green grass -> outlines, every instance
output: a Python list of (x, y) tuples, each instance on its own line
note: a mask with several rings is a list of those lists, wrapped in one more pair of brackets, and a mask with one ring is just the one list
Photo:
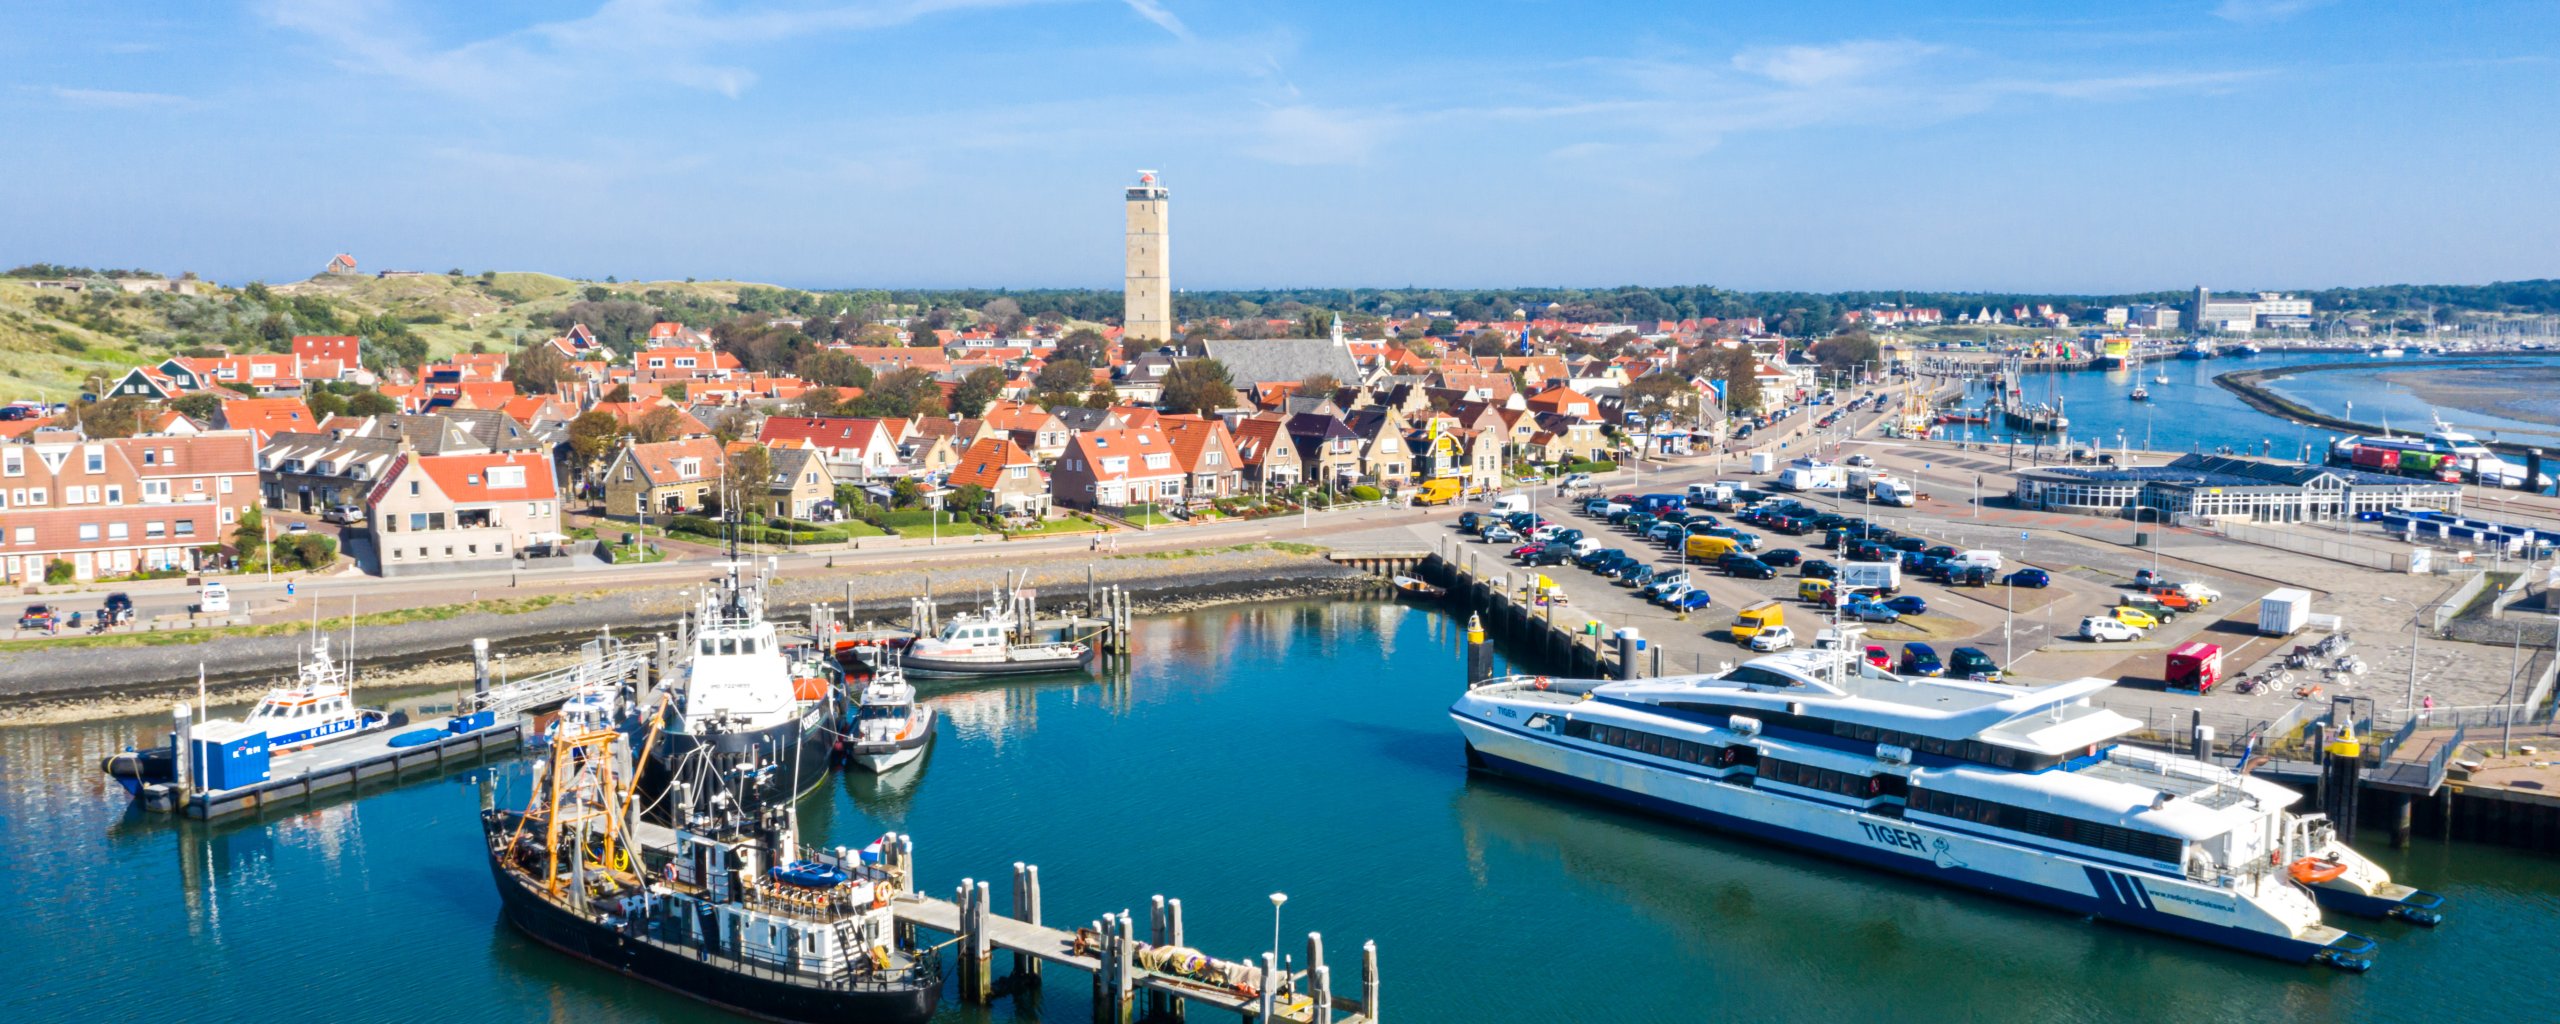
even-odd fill
[(1104, 529), (1100, 524), (1078, 517), (1061, 517), (1043, 521), (1035, 526), (1009, 531), (1012, 536), (1033, 536), (1095, 532)]
[[(188, 646), (226, 638), (295, 635), (315, 628), (309, 621), (242, 626), (137, 632), (114, 632), (97, 635), (0, 641), (0, 651), (69, 648), (111, 648)], [(352, 619), (355, 626), (385, 626), (427, 621), (444, 621), (466, 614), (519, 614), (547, 607), (569, 599), (559, 595), (538, 595), (521, 598), (491, 599), (460, 604), (423, 607), (362, 614)], [(348, 629), (350, 622), (346, 616), (321, 620), (317, 627), (323, 633)]]
[(623, 545), (611, 545), (613, 561), (615, 565), (630, 564), (643, 564), (663, 561), (666, 556), (664, 550), (655, 546), (643, 544)]
[[(971, 522), (946, 518), (938, 525), (938, 535), (947, 537), (989, 534), (995, 531)], [(899, 525), (894, 529), (898, 535), (909, 538), (937, 536), (937, 527), (929, 523)]]
[(1144, 527), (1149, 526), (1172, 525), (1179, 521), (1159, 513), (1149, 512), (1123, 517), (1125, 521), (1133, 525)]

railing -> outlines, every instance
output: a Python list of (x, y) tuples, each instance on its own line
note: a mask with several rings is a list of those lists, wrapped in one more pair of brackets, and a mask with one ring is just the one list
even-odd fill
[(2393, 709), (2392, 714), (2410, 716), (2399, 727), (2403, 734), (2413, 729), (2430, 728), (2434, 729), (2523, 725), (2535, 720), (2533, 707), (2519, 703), (2473, 706), (2441, 706), (2417, 709), (2413, 716), (2408, 709)]

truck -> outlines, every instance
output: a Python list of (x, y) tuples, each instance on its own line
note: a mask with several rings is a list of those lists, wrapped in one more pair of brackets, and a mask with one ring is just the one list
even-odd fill
[(2221, 679), (2223, 649), (2212, 643), (2190, 642), (2174, 649), (2165, 657), (2164, 684), (2167, 690), (2201, 695), (2208, 694)]
[(1847, 485), (1846, 476), (1841, 467), (1827, 461), (1809, 458), (1790, 460), (1771, 485), (1777, 489), (1797, 491), (1839, 490)]
[(2310, 596), (2307, 591), (2297, 588), (2280, 588), (2269, 593), (2260, 600), (2258, 628), (2261, 634), (2278, 637), (2289, 636), (2305, 628), (2310, 612)]
[(1879, 593), (1890, 594), (1900, 591), (1901, 567), (1897, 561), (1849, 562), (1842, 564), (1836, 586), (1845, 589), (1870, 589)]
[(1733, 502), (1735, 486), (1728, 482), (1719, 481), (1711, 484), (1690, 484), (1687, 489), (1688, 505), (1695, 506), (1727, 507)]
[(1899, 507), (1913, 507), (1916, 503), (1916, 493), (1911, 484), (1889, 477), (1879, 477), (1870, 482), (1871, 496), (1875, 503)]
[(1749, 472), (1753, 474), (1764, 474), (1772, 472), (1775, 466), (1775, 454), (1770, 452), (1755, 452), (1750, 454), (1750, 467)]
[(1425, 481), (1418, 487), (1413, 497), (1413, 503), (1417, 506), (1432, 506), (1449, 504), (1457, 499), (1461, 492), (1461, 481), (1452, 477), (1444, 477)]
[(1523, 494), (1512, 494), (1496, 497), (1489, 510), (1498, 516), (1514, 513), (1527, 513), (1531, 511), (1531, 498)]

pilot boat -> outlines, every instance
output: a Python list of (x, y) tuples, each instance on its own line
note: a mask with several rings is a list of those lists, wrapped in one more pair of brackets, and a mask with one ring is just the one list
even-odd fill
[[(278, 752), (335, 742), (407, 724), (406, 714), (354, 706), (350, 684), (353, 670), (332, 657), (327, 639), (314, 633), (308, 657), (298, 665), (295, 680), (267, 691), (239, 725), (265, 732), (268, 750)], [(177, 782), (177, 750), (175, 743), (140, 750), (128, 749), (103, 759), (100, 770), (118, 782), (130, 795), (139, 797), (145, 784)], [(201, 725), (221, 725), (221, 720), (207, 718)]]
[(884, 772), (919, 758), (932, 738), (936, 717), (933, 708), (917, 705), (915, 689), (895, 661), (880, 666), (858, 695), (849, 734), (840, 748), (847, 762), (873, 772)]
[(918, 677), (974, 677), (1047, 674), (1086, 671), (1097, 653), (1094, 645), (1070, 640), (1051, 642), (1016, 642), (1028, 608), (1009, 591), (978, 611), (955, 614), (935, 637), (916, 640), (907, 647), (902, 662), (906, 674)]
[(810, 645), (790, 645), (765, 615), (765, 588), (774, 565), (769, 561), (763, 577), (743, 579), (739, 563), (726, 564), (723, 577), (708, 587), (681, 626), (677, 642), (681, 660), (666, 685), (672, 699), (663, 733), (649, 750), (637, 780), (653, 816), (679, 812), (678, 801), (664, 799), (670, 786), (680, 785), (694, 799), (725, 792), (760, 805), (785, 803), (814, 789), (827, 775), (838, 669)]

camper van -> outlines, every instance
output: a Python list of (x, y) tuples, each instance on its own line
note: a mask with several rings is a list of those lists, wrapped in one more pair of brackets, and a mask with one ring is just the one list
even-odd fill
[(1871, 493), (1874, 503), (1899, 507), (1912, 507), (1916, 502), (1916, 493), (1910, 484), (1890, 477), (1878, 477), (1871, 481)]
[(1772, 486), (1778, 490), (1801, 491), (1838, 490), (1846, 486), (1846, 477), (1840, 466), (1826, 461), (1809, 458), (1799, 458), (1790, 461), (1779, 473)]
[(1502, 516), (1514, 513), (1527, 513), (1531, 511), (1531, 498), (1524, 494), (1500, 495), (1492, 502), (1491, 511), (1495, 516)]

